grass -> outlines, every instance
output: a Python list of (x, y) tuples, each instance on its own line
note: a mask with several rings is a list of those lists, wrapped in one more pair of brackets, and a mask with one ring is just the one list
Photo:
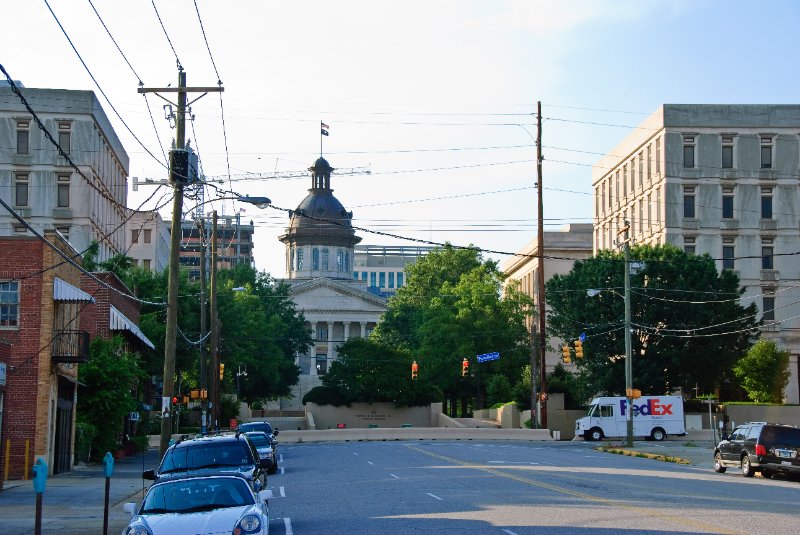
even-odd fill
[(653, 459), (665, 462), (670, 462), (678, 464), (691, 464), (690, 461), (678, 457), (646, 453), (614, 446), (596, 446), (595, 450), (614, 454), (625, 455), (633, 457)]

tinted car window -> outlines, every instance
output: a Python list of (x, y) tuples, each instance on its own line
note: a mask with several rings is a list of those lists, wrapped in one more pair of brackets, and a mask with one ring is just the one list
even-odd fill
[(241, 432), (261, 431), (269, 434), (273, 434), (273, 430), (270, 424), (266, 422), (247, 422), (239, 425), (238, 430)]
[(757, 439), (760, 433), (763, 426), (755, 425), (757, 426), (752, 426), (746, 435), (748, 439)]
[(238, 466), (254, 463), (254, 459), (245, 443), (234, 444), (230, 442), (218, 443), (209, 442), (199, 447), (180, 447), (169, 450), (163, 461), (160, 472), (163, 473), (181, 470), (227, 466)]
[(766, 426), (761, 437), (761, 442), (786, 446), (796, 447), (800, 447), (800, 429), (785, 427)]
[(252, 433), (254, 434), (248, 434), (248, 437), (253, 443), (257, 448), (260, 447), (270, 446), (271, 442), (266, 434)]

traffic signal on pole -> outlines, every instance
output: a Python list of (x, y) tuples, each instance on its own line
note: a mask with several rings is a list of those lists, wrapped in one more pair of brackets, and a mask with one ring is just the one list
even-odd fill
[(462, 362), (462, 377), (464, 377), (468, 375), (469, 366), (469, 362), (465, 357)]
[(584, 356), (582, 345), (582, 341), (578, 340), (574, 340), (575, 357), (577, 358), (581, 358), (581, 360)]
[(173, 396), (172, 399), (172, 403), (173, 405), (177, 405), (179, 400), (177, 396)]
[(225, 363), (220, 363), (219, 366), (219, 378), (221, 382), (223, 379)]
[(563, 362), (568, 364), (571, 363), (571, 359), (570, 350), (569, 344), (566, 344), (562, 346), (562, 358)]
[(411, 367), (411, 376), (412, 380), (416, 380), (418, 375), (418, 371), (419, 367), (416, 361), (413, 361)]

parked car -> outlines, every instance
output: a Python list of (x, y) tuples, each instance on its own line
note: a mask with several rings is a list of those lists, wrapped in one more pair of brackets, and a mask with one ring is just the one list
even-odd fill
[(743, 476), (752, 477), (758, 471), (765, 477), (771, 477), (776, 474), (785, 474), (800, 475), (800, 428), (794, 426), (761, 422), (752, 422), (738, 426), (715, 447), (714, 454), (714, 470), (722, 474), (729, 467), (739, 468)]
[(255, 492), (266, 487), (269, 460), (260, 460), (257, 449), (246, 435), (238, 432), (233, 434), (205, 436), (180, 440), (168, 448), (157, 470), (147, 470), (143, 472), (142, 478), (156, 481), (167, 478), (189, 475), (219, 473), (230, 473), (241, 474), (253, 485)]
[(161, 480), (151, 486), (139, 507), (134, 503), (123, 504), (123, 511), (133, 514), (129, 523), (121, 535), (173, 535), (202, 533), (245, 533), (249, 535), (267, 535), (269, 530), (268, 500), (273, 496), (270, 490), (254, 491), (245, 478), (235, 475), (209, 475), (205, 476), (185, 476)]
[(251, 431), (245, 433), (254, 445), (261, 459), (269, 459), (270, 463), (268, 470), (268, 474), (276, 474), (278, 467), (277, 441), (265, 432), (257, 431)]
[(279, 430), (277, 428), (273, 428), (269, 422), (265, 421), (256, 421), (252, 422), (239, 423), (237, 431), (245, 433), (248, 432), (257, 431), (264, 432), (274, 439), (279, 434)]

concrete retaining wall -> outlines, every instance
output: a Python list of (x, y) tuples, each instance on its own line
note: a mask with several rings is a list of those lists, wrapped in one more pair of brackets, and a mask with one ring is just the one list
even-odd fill
[[(430, 427), (432, 423), (432, 413), (434, 409), (430, 406), (397, 408), (391, 403), (355, 403), (350, 406), (337, 407), (330, 405), (319, 405), (312, 403), (306, 403), (306, 411), (312, 415), (316, 430), (337, 429), (341, 424), (346, 428), (368, 428), (372, 426), (392, 428), (400, 428), (404, 425), (410, 425), (414, 427)], [(439, 406), (439, 412), (441, 412), (441, 404), (431, 404)]]
[(436, 440), (475, 440), (479, 441), (502, 440), (549, 441), (553, 440), (548, 430), (473, 428), (375, 428), (371, 429), (357, 428), (348, 428), (344, 429), (333, 429), (298, 431), (285, 430), (281, 432), (278, 438), (280, 443), (298, 443), (340, 441)]
[[(724, 410), (730, 418), (731, 422), (735, 424), (741, 424), (753, 421), (760, 421), (772, 423), (779, 423), (800, 426), (800, 407), (783, 405), (779, 406), (767, 405), (727, 405)], [(722, 416), (715, 413), (718, 420)]]

